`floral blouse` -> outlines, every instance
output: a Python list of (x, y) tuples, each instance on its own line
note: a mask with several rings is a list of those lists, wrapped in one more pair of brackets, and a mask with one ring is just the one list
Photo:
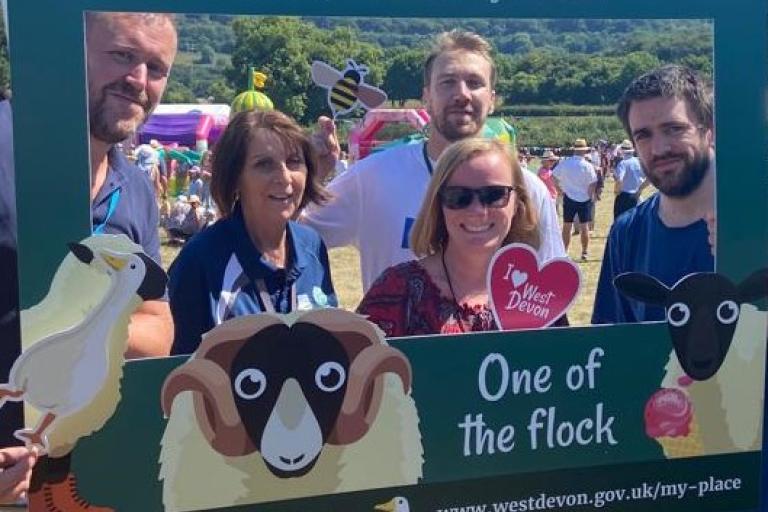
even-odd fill
[(367, 315), (369, 320), (375, 323), (390, 337), (437, 334), (452, 334), (464, 332), (497, 330), (491, 309), (488, 305), (470, 306), (466, 304), (458, 306), (453, 298), (445, 297), (418, 261), (409, 261), (389, 268), (375, 281), (364, 297), (357, 310), (359, 314)]

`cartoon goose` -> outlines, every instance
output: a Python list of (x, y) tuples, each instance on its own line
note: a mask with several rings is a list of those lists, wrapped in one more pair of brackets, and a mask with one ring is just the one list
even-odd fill
[(399, 496), (393, 498), (388, 502), (381, 504), (376, 505), (374, 509), (378, 511), (389, 512), (410, 512), (409, 502), (406, 498)]
[[(34, 344), (18, 357), (11, 370), (8, 383), (0, 386), (0, 408), (5, 401), (25, 401), (44, 414), (35, 428), (18, 430), (14, 435), (28, 445), (41, 445), (47, 452), (49, 448), (45, 432), (55, 421), (86, 411), (86, 416), (70, 422), (78, 427), (69, 432), (69, 445), (73, 446), (78, 438), (100, 428), (109, 418), (119, 402), (119, 382), (122, 375), (123, 356), (127, 339), (127, 326), (130, 316), (143, 300), (157, 299), (163, 296), (167, 279), (162, 269), (143, 253), (121, 253), (105, 249), (92, 249), (82, 244), (70, 244), (70, 250), (79, 261), (109, 276), (110, 282), (109, 289), (99, 304), (91, 310), (81, 322), (61, 332), (53, 333)], [(99, 398), (98, 411), (87, 407)], [(124, 326), (125, 336), (114, 335)], [(104, 393), (110, 395), (106, 401), (103, 397)]]

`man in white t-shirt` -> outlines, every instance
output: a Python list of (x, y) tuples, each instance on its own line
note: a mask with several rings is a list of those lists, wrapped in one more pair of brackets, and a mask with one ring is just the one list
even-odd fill
[(593, 212), (592, 205), (597, 184), (597, 177), (594, 167), (585, 159), (585, 155), (590, 149), (585, 139), (576, 139), (572, 149), (574, 154), (560, 162), (553, 174), (563, 192), (563, 218), (562, 237), (566, 251), (570, 243), (571, 231), (575, 216), (578, 215), (580, 236), (582, 249), (581, 257), (582, 261), (586, 261), (589, 241), (588, 225), (592, 218)]
[[(335, 198), (324, 207), (309, 206), (301, 219), (318, 230), (329, 247), (353, 245), (359, 249), (364, 293), (383, 271), (391, 266), (415, 258), (409, 247), (409, 232), (420, 208), (436, 160), (450, 143), (479, 134), (494, 105), (496, 73), (489, 43), (476, 34), (456, 30), (440, 34), (425, 62), (423, 98), (431, 120), (431, 134), (428, 142), (403, 145), (366, 157), (330, 183), (329, 188)], [(540, 221), (541, 243), (538, 253), (542, 261), (565, 254), (559, 230), (555, 208), (546, 188), (534, 173), (526, 171), (524, 177), (533, 204), (537, 206)], [(333, 128), (328, 119), (320, 119), (326, 137), (324, 143), (333, 157), (338, 155), (338, 145)]]

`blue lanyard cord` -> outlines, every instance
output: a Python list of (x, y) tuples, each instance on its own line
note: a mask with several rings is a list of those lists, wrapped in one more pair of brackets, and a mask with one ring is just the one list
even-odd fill
[(108, 207), (106, 216), (103, 222), (97, 226), (93, 228), (93, 234), (103, 234), (105, 228), (107, 223), (115, 211), (120, 198), (121, 189), (117, 187), (110, 195)]

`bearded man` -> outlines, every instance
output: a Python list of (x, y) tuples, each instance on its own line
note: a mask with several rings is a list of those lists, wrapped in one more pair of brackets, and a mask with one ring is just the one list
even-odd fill
[(715, 183), (715, 166), (712, 86), (690, 69), (675, 65), (668, 65), (642, 75), (629, 85), (618, 104), (617, 113), (632, 141), (646, 177), (659, 191), (641, 204), (618, 217), (611, 229), (607, 242), (598, 285), (592, 319), (593, 324), (637, 322), (663, 320), (665, 316), (664, 308), (624, 298), (613, 286), (613, 278), (624, 272), (640, 272), (654, 277), (670, 287), (687, 274), (714, 270), (714, 259), (710, 245), (707, 219), (713, 219)]
[[(158, 210), (153, 187), (146, 174), (130, 163), (115, 145), (131, 136), (147, 119), (159, 102), (166, 86), (177, 47), (177, 33), (172, 15), (148, 13), (87, 13), (86, 18), (86, 45), (90, 143), (92, 224), (94, 233), (124, 234), (140, 245), (149, 256), (160, 264), (160, 245), (158, 229)], [(167, 300), (145, 301), (132, 316), (129, 331), (128, 357), (163, 356), (169, 353), (173, 333), (172, 320)]]

